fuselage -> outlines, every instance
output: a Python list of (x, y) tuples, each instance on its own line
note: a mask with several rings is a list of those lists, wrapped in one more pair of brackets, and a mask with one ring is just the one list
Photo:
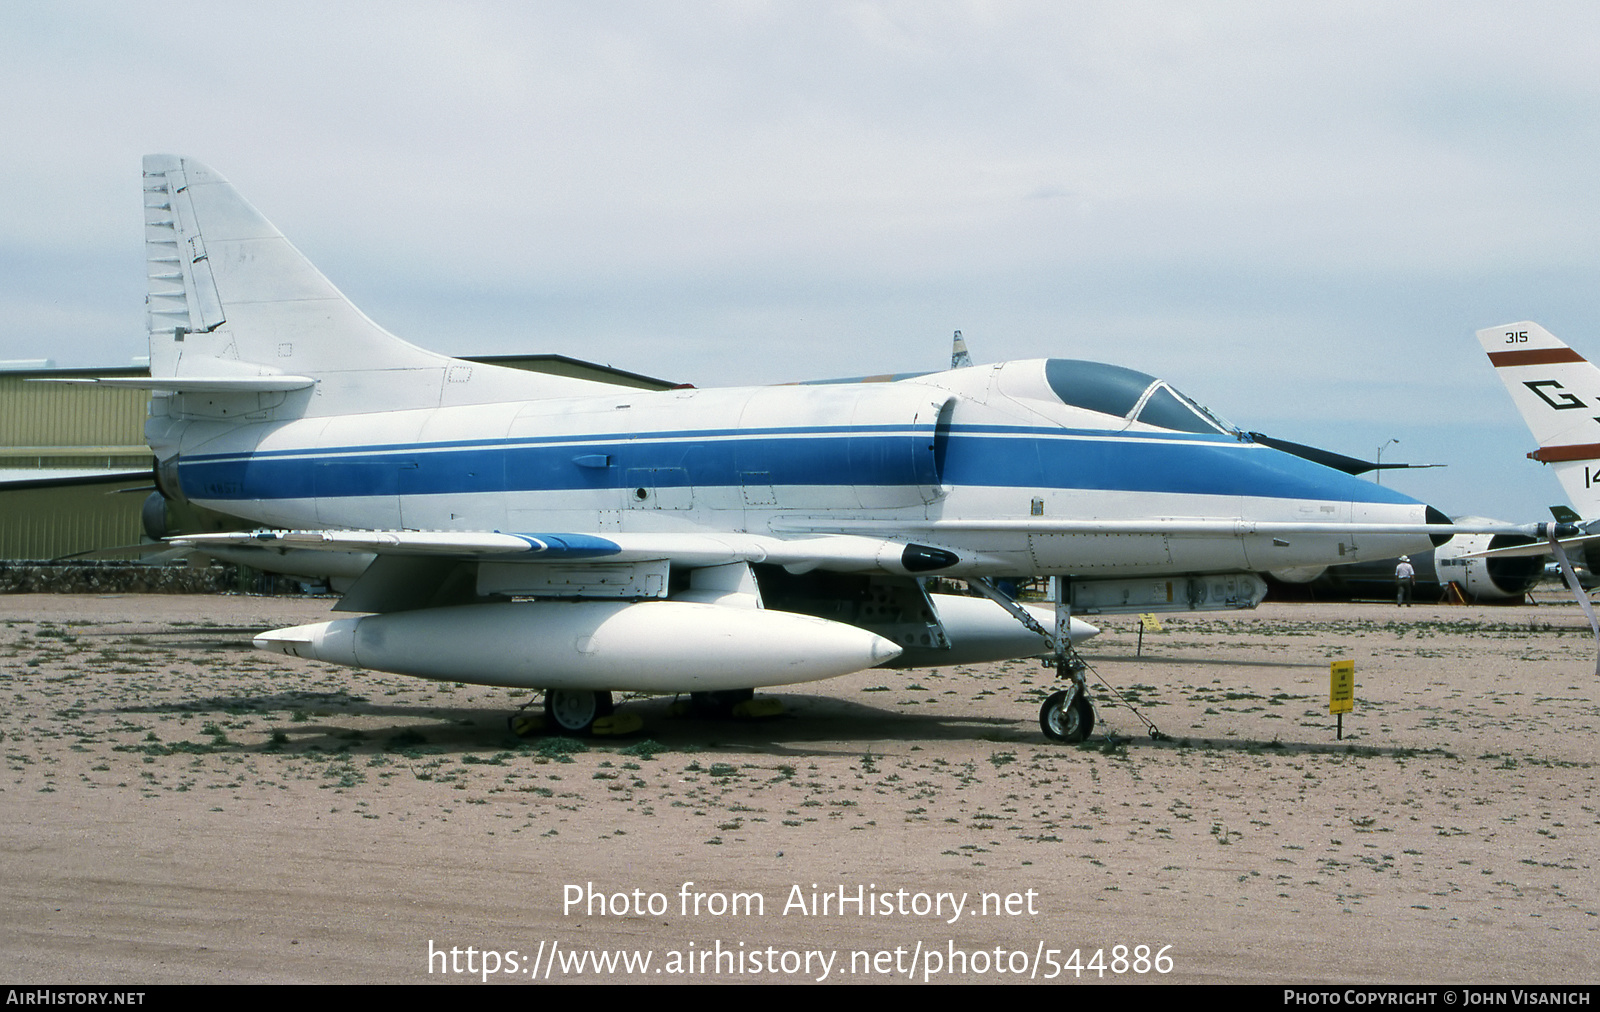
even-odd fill
[[(876, 533), (949, 550), (959, 558), (950, 575), (1037, 574), (1085, 578), (1272, 569), (1383, 558), (1430, 547), (1428, 538), (1413, 534), (1354, 534), (1352, 525), (1428, 523), (1426, 506), (1382, 487), (1248, 440), (1153, 378), (1092, 363), (1037, 360), (955, 370), (892, 382), (643, 392), (624, 388), (608, 395), (250, 421), (194, 418), (177, 396), (155, 409), (148, 430), (167, 484), (192, 501), (269, 527), (554, 532), (734, 532), (784, 536), (874, 524)], [(1236, 521), (1234, 536), (1069, 530), (1070, 522), (1102, 520)], [(1260, 523), (1316, 524), (1314, 532), (1275, 536), (1250, 533)]]

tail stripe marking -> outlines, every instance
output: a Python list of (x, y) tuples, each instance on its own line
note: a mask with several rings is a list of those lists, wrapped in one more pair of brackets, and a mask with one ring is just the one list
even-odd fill
[(1580, 460), (1600, 459), (1600, 443), (1574, 444), (1560, 446), (1546, 446), (1526, 454), (1529, 458), (1545, 463)]
[(1538, 365), (1571, 362), (1586, 362), (1584, 358), (1570, 347), (1492, 352), (1487, 353), (1496, 368), (1515, 366)]

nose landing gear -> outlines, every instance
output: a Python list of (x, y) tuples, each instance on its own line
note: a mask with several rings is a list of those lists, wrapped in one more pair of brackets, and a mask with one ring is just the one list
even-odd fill
[(1030, 614), (986, 579), (973, 579), (968, 582), (978, 591), (1004, 608), (1025, 627), (1041, 636), (1049, 647), (1058, 679), (1070, 679), (1070, 687), (1048, 695), (1040, 710), (1040, 726), (1045, 736), (1052, 741), (1075, 743), (1086, 740), (1095, 725), (1095, 710), (1087, 692), (1086, 676), (1087, 666), (1074, 652), (1069, 635), (1070, 613), (1065, 580), (1059, 577), (1051, 577), (1055, 614), (1054, 632), (1046, 629)]
[(1076, 683), (1067, 689), (1058, 691), (1047, 697), (1041, 707), (1039, 716), (1041, 728), (1046, 737), (1054, 741), (1066, 743), (1076, 743), (1085, 740), (1092, 732), (1095, 721), (1095, 713), (1092, 703), (1080, 685)]

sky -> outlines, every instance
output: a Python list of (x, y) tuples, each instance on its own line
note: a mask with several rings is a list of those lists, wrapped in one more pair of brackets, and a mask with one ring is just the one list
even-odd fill
[(0, 207), (0, 360), (50, 358), (64, 366), (120, 365), (145, 352), (139, 157), (153, 151), (195, 156), (225, 175), (367, 314), (410, 342), (453, 354), (559, 353), (704, 387), (945, 368), (956, 328), (979, 362), (1047, 357), (1105, 360), (1161, 376), (1242, 427), (1360, 457), (1449, 465), (1386, 475), (1383, 481), (1452, 513), (1531, 522), (1563, 500), (1472, 333), (1529, 318), (1599, 361), (1600, 4), (1570, 3), (747, 2), (121, 3), (0, 6), (0, 169), (9, 197)]

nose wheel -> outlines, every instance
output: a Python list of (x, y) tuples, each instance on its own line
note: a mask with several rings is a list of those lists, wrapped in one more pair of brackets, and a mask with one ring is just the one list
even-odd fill
[(1095, 716), (1093, 707), (1088, 697), (1075, 686), (1071, 689), (1058, 691), (1047, 697), (1040, 709), (1040, 725), (1045, 736), (1052, 740), (1065, 743), (1076, 743), (1085, 740), (1093, 730)]

